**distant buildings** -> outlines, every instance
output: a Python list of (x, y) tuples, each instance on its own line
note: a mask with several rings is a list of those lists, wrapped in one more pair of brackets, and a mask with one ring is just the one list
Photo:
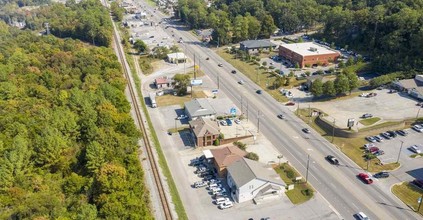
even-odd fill
[(173, 53), (167, 54), (167, 60), (171, 63), (183, 63), (187, 61), (187, 58), (185, 54), (181, 52), (176, 52), (178, 53)]
[(260, 50), (265, 51), (271, 51), (276, 48), (277, 45), (271, 42), (269, 41), (271, 40), (248, 40), (240, 42), (240, 50), (246, 51), (246, 52), (250, 54), (254, 53), (258, 53)]
[(288, 60), (294, 64), (298, 63), (298, 64), (302, 69), (307, 65), (311, 66), (316, 65), (326, 65), (331, 62), (335, 62), (340, 55), (337, 51), (331, 50), (324, 47), (318, 45), (312, 42), (307, 42), (303, 43), (284, 44), (279, 46), (279, 56), (280, 56)]

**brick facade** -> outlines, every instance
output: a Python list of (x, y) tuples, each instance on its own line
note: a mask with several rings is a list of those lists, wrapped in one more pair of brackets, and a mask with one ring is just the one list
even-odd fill
[(290, 61), (294, 64), (298, 63), (300, 67), (300, 68), (304, 68), (307, 64), (311, 66), (314, 65), (320, 64), (321, 65), (328, 64), (331, 62), (335, 62), (338, 58), (340, 56), (337, 52), (324, 54), (314, 55), (308, 55), (303, 57), (303, 56), (295, 52), (283, 47), (279, 47), (279, 56), (284, 58)]

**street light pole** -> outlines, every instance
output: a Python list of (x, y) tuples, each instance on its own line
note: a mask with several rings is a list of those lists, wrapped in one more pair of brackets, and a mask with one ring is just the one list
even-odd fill
[(283, 155), (278, 155), (277, 157), (279, 160), (279, 167), (281, 164), (281, 160), (283, 157)]
[(401, 140), (401, 145), (398, 155), (396, 163), (398, 163), (400, 158), (401, 153), (404, 141)]
[(419, 205), (417, 211), (418, 213), (421, 207), (422, 202), (423, 203), (422, 199), (423, 201), (423, 194), (422, 194), (418, 201)]
[(217, 75), (217, 79), (218, 89), (220, 89), (220, 75), (218, 70)]
[(333, 123), (332, 135), (332, 139), (331, 143), (335, 142), (334, 141), (335, 125), (336, 120), (334, 118)]
[(247, 117), (247, 121), (249, 121), (249, 117), (248, 104), (248, 99), (247, 101), (246, 107)]
[(260, 131), (260, 110), (258, 110), (257, 118), (258, 122), (257, 125), (258, 123), (258, 134)]
[(308, 153), (307, 159), (307, 163), (306, 170), (307, 168), (306, 175), (306, 184), (308, 182), (308, 178), (309, 166), (309, 160), (310, 156)]

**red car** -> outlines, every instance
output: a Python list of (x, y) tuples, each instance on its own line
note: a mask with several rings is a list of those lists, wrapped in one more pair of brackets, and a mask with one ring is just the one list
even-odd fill
[(370, 147), (369, 150), (370, 153), (374, 153), (380, 150), (379, 149), (378, 147)]
[(294, 106), (296, 104), (293, 102), (289, 102), (284, 105), (288, 106)]
[(361, 180), (367, 184), (372, 184), (373, 182), (373, 180), (365, 173), (359, 173), (358, 176)]

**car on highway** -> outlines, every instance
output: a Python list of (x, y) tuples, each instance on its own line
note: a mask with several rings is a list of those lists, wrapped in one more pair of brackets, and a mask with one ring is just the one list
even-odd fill
[(373, 175), (373, 177), (378, 178), (388, 178), (390, 176), (388, 172), (382, 171), (384, 172), (379, 172)]
[(219, 67), (223, 67), (223, 64), (221, 63), (218, 64)]
[(368, 174), (364, 173), (360, 173), (356, 176), (358, 176), (358, 178), (360, 178), (363, 182), (367, 184), (371, 184), (373, 183), (373, 179), (370, 178)]
[(419, 146), (417, 145), (413, 145), (408, 148), (408, 149), (414, 153), (418, 154), (422, 153), (422, 152)]
[(378, 142), (377, 141), (374, 136), (367, 136), (365, 139), (372, 143)]
[(370, 218), (364, 213), (362, 212), (360, 212), (355, 215), (359, 220), (370, 220)]
[(402, 136), (407, 136), (408, 134), (408, 132), (404, 130), (399, 130), (395, 131), (396, 133)]
[(294, 106), (296, 104), (293, 102), (289, 102), (284, 105), (288, 106)]
[(363, 114), (362, 117), (364, 119), (373, 117), (373, 115), (369, 113), (365, 113), (367, 114)]
[(329, 155), (325, 157), (327, 161), (328, 161), (332, 164), (335, 165), (339, 165), (339, 163), (338, 159), (331, 155)]
[(233, 203), (230, 201), (228, 202), (223, 203), (218, 206), (219, 209), (225, 209), (233, 207)]
[(209, 60), (211, 58), (207, 57), (206, 56), (206, 60)]
[(280, 119), (284, 119), (286, 117), (282, 114), (279, 114), (276, 116)]
[(417, 125), (413, 125), (412, 128), (413, 129), (418, 132), (423, 132), (423, 126), (419, 124), (415, 124)]
[(310, 133), (310, 130), (308, 128), (304, 128), (301, 130), (305, 133)]
[(237, 82), (239, 83), (237, 84), (243, 85), (245, 82), (243, 80), (241, 80)]
[(231, 72), (232, 74), (236, 74), (236, 70), (232, 70)]
[(256, 90), (257, 95), (258, 94), (262, 94), (262, 90)]

